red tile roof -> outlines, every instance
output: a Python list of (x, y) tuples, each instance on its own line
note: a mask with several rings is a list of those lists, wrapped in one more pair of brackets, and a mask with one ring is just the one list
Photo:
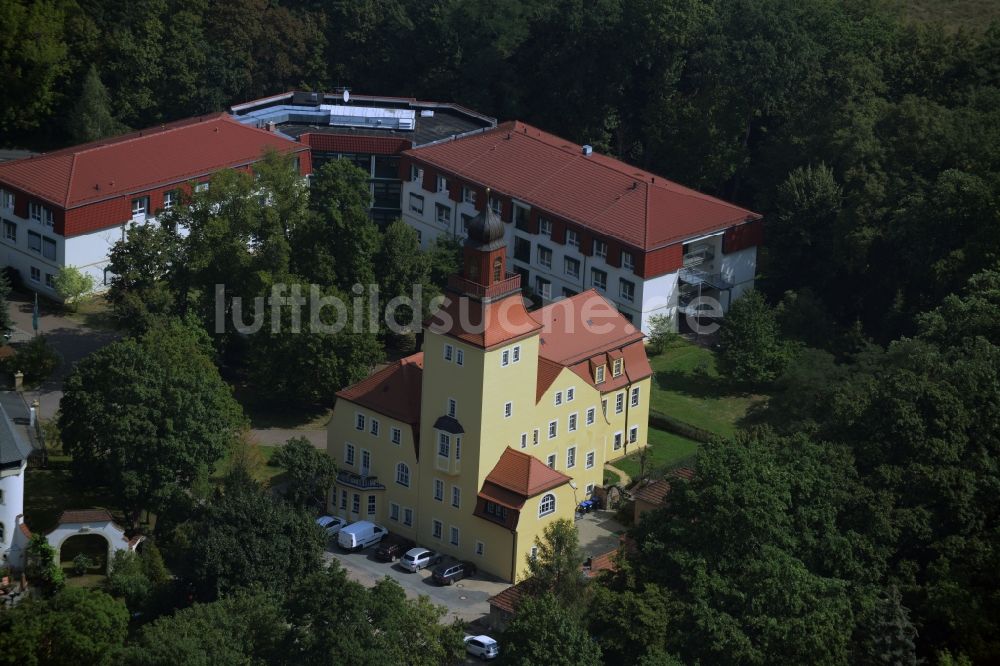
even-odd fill
[(269, 132), (241, 124), (226, 113), (180, 121), (32, 157), (0, 164), (0, 180), (57, 206), (67, 209), (110, 198), (143, 191), (208, 175), (220, 169), (245, 165), (258, 161), (266, 148), (284, 153), (308, 151), (308, 146)]
[(404, 154), (482, 186), (487, 186), (545, 211), (632, 246), (648, 250), (668, 245), (693, 236), (722, 229), (760, 216), (753, 212), (685, 187), (610, 157), (596, 153), (584, 157), (581, 146), (518, 121), (502, 123), (497, 128), (454, 140), (412, 149)]
[(62, 512), (57, 520), (58, 524), (79, 523), (88, 523), (114, 521), (111, 515), (106, 509), (92, 509), (88, 510), (71, 510)]
[(571, 365), (600, 353), (615, 350), (631, 343), (643, 340), (644, 335), (623, 317), (615, 307), (595, 290), (591, 289), (571, 297), (554, 302), (530, 314), (541, 326), (539, 355), (562, 365)]
[(486, 303), (450, 292), (442, 308), (424, 322), (425, 326), (440, 334), (445, 334), (485, 349), (490, 349), (528, 336), (539, 330), (540, 324), (529, 314), (519, 293), (502, 299)]
[(363, 380), (338, 392), (336, 397), (349, 401), (405, 423), (414, 425), (419, 424), (424, 352), (419, 352), (393, 363)]
[(659, 506), (663, 503), (671, 488), (668, 481), (661, 479), (644, 486), (634, 493), (634, 499), (646, 502), (655, 506)]
[(492, 470), (487, 476), (484, 485), (492, 484), (508, 490), (523, 498), (531, 497), (569, 482), (572, 478), (549, 467), (533, 456), (507, 447)]
[(488, 602), (491, 607), (513, 614), (521, 598), (527, 594), (531, 583), (531, 579), (526, 579), (501, 591), (501, 592), (489, 598)]
[(564, 366), (558, 363), (554, 362), (540, 356), (538, 363), (536, 392), (536, 403), (541, 400), (542, 396), (555, 381), (562, 370)]

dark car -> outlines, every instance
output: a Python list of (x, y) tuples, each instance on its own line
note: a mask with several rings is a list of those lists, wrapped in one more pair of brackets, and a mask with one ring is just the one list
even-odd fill
[(384, 539), (375, 552), (376, 559), (385, 562), (392, 562), (397, 560), (405, 553), (415, 545), (413, 541), (404, 537), (397, 535), (390, 535), (390, 537)]
[(435, 582), (441, 585), (450, 585), (459, 580), (475, 574), (477, 570), (474, 564), (467, 562), (457, 562), (453, 561), (441, 564), (436, 567), (433, 572), (432, 577)]

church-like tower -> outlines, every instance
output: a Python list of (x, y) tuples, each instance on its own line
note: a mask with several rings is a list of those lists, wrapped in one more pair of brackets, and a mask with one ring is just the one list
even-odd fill
[(22, 568), (24, 564), (24, 549), (26, 545), (26, 538), (20, 529), (23, 518), (23, 501), (26, 469), (31, 447), (14, 425), (4, 409), (0, 406), (0, 556), (1, 564), (6, 564), (16, 569)]

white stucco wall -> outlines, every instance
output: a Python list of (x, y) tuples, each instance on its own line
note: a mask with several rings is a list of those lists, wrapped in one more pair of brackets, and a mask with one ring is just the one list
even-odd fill
[(3, 535), (0, 541), (0, 559), (7, 555), (9, 563), (16, 566), (15, 562), (11, 561), (10, 553), (11, 547), (15, 544), (18, 527), (17, 518), (23, 514), (23, 500), (25, 471), (27, 464), (25, 460), (18, 469), (5, 470), (0, 477), (0, 524), (2, 528)]
[[(729, 254), (722, 255), (721, 268), (721, 274), (723, 278), (734, 285), (731, 294), (731, 301), (737, 300), (746, 290), (753, 288), (756, 271), (756, 263), (757, 247), (751, 247)], [(728, 308), (728, 303), (724, 305)]]
[(108, 560), (109, 566), (116, 551), (131, 550), (129, 543), (122, 529), (112, 521), (95, 521), (86, 523), (71, 523), (61, 524), (46, 535), (47, 542), (56, 550), (58, 559), (62, 546), (66, 540), (73, 536), (98, 534), (104, 537), (108, 544)]

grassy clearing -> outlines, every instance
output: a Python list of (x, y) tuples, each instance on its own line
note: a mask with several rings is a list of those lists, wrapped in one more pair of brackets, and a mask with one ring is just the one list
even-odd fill
[[(650, 428), (649, 435), (649, 451), (645, 468), (646, 474), (678, 466), (696, 454), (698, 447), (698, 443), (674, 434)], [(639, 478), (641, 469), (638, 452), (611, 463), (634, 479)]]
[(118, 324), (112, 316), (110, 304), (103, 294), (93, 294), (79, 301), (75, 307), (66, 307), (59, 304), (51, 305), (52, 311), (61, 314), (67, 318), (87, 328), (97, 330), (118, 330)]
[(728, 436), (734, 433), (740, 420), (744, 418), (751, 407), (765, 400), (764, 396), (745, 394), (732, 387), (730, 382), (720, 376), (716, 367), (715, 353), (711, 350), (682, 340), (667, 349), (660, 355), (650, 359), (655, 374), (652, 383), (651, 408), (690, 424), (719, 435)]
[[(253, 476), (257, 481), (268, 484), (274, 484), (276, 478), (285, 472), (284, 468), (269, 465), (270, 460), (279, 447), (269, 446), (257, 446), (256, 449), (260, 454), (260, 464), (255, 466)], [(214, 483), (221, 483), (229, 468), (230, 464), (231, 453), (227, 453), (219, 461), (216, 465), (215, 470), (210, 480)]]
[(887, 0), (888, 6), (899, 12), (905, 19), (920, 23), (940, 23), (950, 30), (966, 29), (975, 32), (983, 32), (992, 20), (1000, 20), (1000, 4), (994, 0)]

